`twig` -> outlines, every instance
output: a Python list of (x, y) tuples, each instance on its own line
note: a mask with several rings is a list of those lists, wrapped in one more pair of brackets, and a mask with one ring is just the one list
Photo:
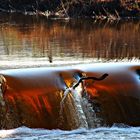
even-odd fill
[(61, 5), (64, 11), (66, 16), (69, 17), (69, 16), (64, 5), (63, 1), (61, 0)]
[(118, 19), (120, 19), (120, 16), (117, 10), (115, 10), (115, 12), (117, 16)]
[(72, 88), (74, 89), (84, 80), (89, 80), (89, 79), (97, 81), (103, 80), (109, 75), (107, 74), (103, 74), (102, 76), (98, 78), (96, 77), (81, 77), (78, 81)]

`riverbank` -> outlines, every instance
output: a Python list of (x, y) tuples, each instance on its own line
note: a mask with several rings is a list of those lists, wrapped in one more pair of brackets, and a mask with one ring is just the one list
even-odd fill
[(0, 11), (3, 12), (7, 12), (11, 13), (12, 12), (16, 12), (25, 14), (29, 14), (40, 15), (45, 16), (49, 18), (73, 18), (86, 17), (90, 17), (98, 19), (112, 19), (131, 18), (139, 18), (140, 16), (140, 0), (66, 0), (18, 0), (0, 0)]

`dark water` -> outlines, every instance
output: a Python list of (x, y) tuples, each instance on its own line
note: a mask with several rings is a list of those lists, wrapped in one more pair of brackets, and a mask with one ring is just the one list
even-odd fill
[[(24, 66), (27, 61), (29, 62), (35, 61), (43, 65), (43, 63), (48, 64), (76, 63), (91, 61), (92, 62), (120, 61), (124, 60), (126, 61), (131, 60), (135, 60), (139, 61), (140, 55), (140, 46), (139, 48), (140, 40), (140, 21), (117, 21), (113, 22), (101, 21), (95, 21), (91, 19), (87, 19), (81, 20), (82, 19), (73, 20), (75, 19), (67, 20), (54, 20), (56, 19), (49, 20), (45, 17), (27, 16), (16, 14), (11, 15), (5, 14), (0, 14), (0, 57), (1, 65), (9, 65), (8, 60), (12, 60), (20, 62), (24, 60)], [(43, 60), (44, 63), (40, 62)]]

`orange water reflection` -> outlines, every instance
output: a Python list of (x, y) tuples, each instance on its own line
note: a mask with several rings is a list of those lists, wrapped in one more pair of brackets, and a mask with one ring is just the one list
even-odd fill
[(74, 61), (79, 58), (83, 58), (83, 61), (88, 58), (97, 59), (104, 59), (108, 60), (113, 59), (123, 59), (125, 58), (130, 59), (135, 58), (139, 59), (139, 55), (140, 51), (139, 47), (140, 41), (140, 24), (138, 21), (132, 22), (131, 21), (127, 22), (123, 21), (111, 23), (103, 22), (96, 22), (92, 20), (75, 20), (65, 21), (57, 20), (59, 21), (52, 20), (48, 20), (44, 18), (38, 18), (31, 16), (24, 16), (12, 15), (8, 17), (7, 15), (1, 15), (1, 20), (0, 24), (1, 28), (0, 32), (1, 40), (0, 38), (1, 60), (13, 57), (14, 58), (24, 58), (22, 57), (31, 58), (41, 58), (45, 57), (51, 63), (57, 59), (62, 60), (67, 58), (74, 59)]
[(125, 123), (131, 125), (136, 126), (140, 124), (140, 86), (139, 76), (137, 72), (140, 68), (140, 65), (111, 65), (111, 67), (104, 64), (104, 65), (95, 64), (93, 65), (87, 65), (79, 66), (72, 68), (59, 67), (51, 68), (40, 68), (2, 71), (1, 73), (5, 77), (6, 81), (7, 88), (4, 93), (4, 98), (6, 101), (7, 109), (9, 114), (16, 123), (15, 127), (23, 125), (30, 127), (37, 127), (52, 129), (56, 128), (65, 129), (73, 129), (78, 127), (76, 122), (74, 118), (75, 117), (75, 113), (73, 109), (74, 105), (71, 101), (72, 96), (71, 95), (64, 101), (64, 105), (63, 112), (60, 104), (65, 90), (68, 87), (72, 86), (73, 82), (77, 82), (73, 76), (78, 72), (84, 73), (88, 76), (100, 77), (103, 73), (108, 73), (109, 75), (107, 78), (101, 81), (94, 81), (88, 80), (84, 82), (84, 87), (87, 94), (88, 92), (89, 100), (90, 102), (99, 106), (101, 111), (99, 114), (104, 119), (104, 123), (108, 125), (112, 125), (114, 123)]

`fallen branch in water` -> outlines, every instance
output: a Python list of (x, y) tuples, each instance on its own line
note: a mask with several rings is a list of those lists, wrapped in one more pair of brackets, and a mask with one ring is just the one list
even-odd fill
[(78, 81), (72, 88), (74, 89), (84, 80), (89, 80), (89, 79), (97, 81), (103, 80), (109, 75), (105, 73), (106, 74), (104, 74), (100, 77), (99, 78), (95, 77), (81, 77)]
[(71, 87), (66, 88), (65, 92), (64, 90), (64, 95), (60, 103), (60, 108), (61, 106), (60, 114), (62, 111), (63, 106), (64, 102), (65, 98), (66, 100), (67, 95), (69, 95), (71, 93), (76, 93), (74, 91), (77, 86), (84, 80), (93, 80), (98, 81), (103, 80), (109, 75), (105, 73), (106, 74), (104, 74), (100, 77), (99, 78), (95, 77), (81, 77), (76, 84)]

